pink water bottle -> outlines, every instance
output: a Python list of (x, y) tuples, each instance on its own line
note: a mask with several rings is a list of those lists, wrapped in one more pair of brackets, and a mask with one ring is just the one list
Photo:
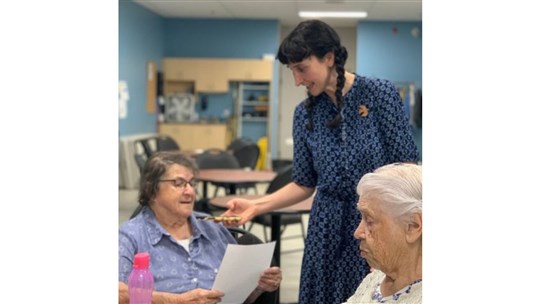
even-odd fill
[(146, 252), (142, 252), (135, 255), (134, 259), (133, 268), (128, 280), (129, 302), (131, 304), (151, 304), (152, 300), (152, 292), (154, 288), (154, 281), (153, 276), (149, 268), (150, 255)]

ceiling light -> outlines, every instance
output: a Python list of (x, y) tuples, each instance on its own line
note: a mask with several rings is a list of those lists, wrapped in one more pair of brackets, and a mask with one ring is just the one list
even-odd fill
[(367, 12), (360, 11), (356, 12), (340, 12), (318, 11), (300, 11), (299, 16), (303, 18), (366, 18), (367, 16)]

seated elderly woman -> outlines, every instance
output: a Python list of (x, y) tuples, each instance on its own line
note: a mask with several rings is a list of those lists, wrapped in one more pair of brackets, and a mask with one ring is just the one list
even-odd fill
[(355, 238), (360, 240), (360, 255), (366, 259), (373, 271), (365, 277), (353, 296), (348, 299), (346, 303), (422, 303), (422, 175), (421, 166), (414, 164), (395, 163), (381, 167), (373, 172), (363, 176), (359, 182), (357, 189), (359, 196), (358, 209), (362, 215), (362, 219), (354, 234)]
[[(127, 284), (135, 254), (139, 252), (150, 252), (150, 269), (154, 276), (154, 291), (152, 295), (152, 303), (218, 303), (224, 295), (222, 291), (210, 290), (225, 252), (227, 245), (237, 243), (224, 225), (209, 221), (201, 221), (196, 219), (193, 213), (193, 209), (196, 196), (196, 177), (198, 170), (194, 162), (187, 156), (179, 152), (156, 152), (146, 163), (141, 176), (138, 202), (144, 206), (138, 215), (120, 226), (119, 235), (119, 303), (129, 303), (129, 296)], [(261, 274), (257, 287), (245, 302), (252, 303), (264, 292), (276, 291), (281, 281), (281, 270), (277, 267), (270, 267)]]

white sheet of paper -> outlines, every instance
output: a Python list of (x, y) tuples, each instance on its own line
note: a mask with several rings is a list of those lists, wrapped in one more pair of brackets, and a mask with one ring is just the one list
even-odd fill
[(275, 246), (275, 242), (251, 245), (241, 245), (229, 244), (227, 248), (212, 288), (214, 290), (219, 290), (225, 293), (220, 304), (234, 304), (243, 303), (245, 300), (257, 286), (261, 273), (266, 269), (270, 267), (271, 261)]

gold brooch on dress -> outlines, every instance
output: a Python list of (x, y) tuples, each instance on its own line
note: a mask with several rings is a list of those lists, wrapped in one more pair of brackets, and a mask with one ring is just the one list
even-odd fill
[(365, 117), (367, 116), (369, 112), (368, 108), (364, 105), (360, 105), (358, 109), (358, 112), (361, 117)]

